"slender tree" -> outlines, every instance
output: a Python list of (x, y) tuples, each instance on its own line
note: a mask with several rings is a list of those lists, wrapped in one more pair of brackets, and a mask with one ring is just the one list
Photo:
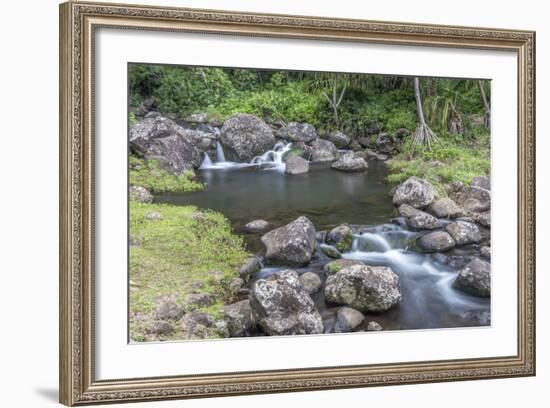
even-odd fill
[(321, 92), (329, 104), (333, 111), (333, 114), (336, 126), (339, 126), (339, 120), (338, 109), (342, 101), (346, 91), (347, 84), (345, 82), (340, 93), (337, 92), (339, 75), (334, 75), (332, 79), (332, 95), (330, 99), (326, 92)]
[(490, 115), (491, 111), (489, 102), (487, 96), (485, 92), (484, 85), (483, 81), (479, 80), (478, 85), (480, 90), (480, 94), (484, 107), (485, 112), (484, 119), (484, 123), (487, 128), (490, 128), (490, 121), (491, 123)]
[(418, 121), (418, 125), (416, 130), (413, 136), (413, 152), (418, 145), (422, 145), (426, 144), (431, 149), (431, 144), (438, 141), (437, 135), (432, 131), (425, 121), (420, 91), (419, 78), (414, 76), (414, 85), (416, 105)]

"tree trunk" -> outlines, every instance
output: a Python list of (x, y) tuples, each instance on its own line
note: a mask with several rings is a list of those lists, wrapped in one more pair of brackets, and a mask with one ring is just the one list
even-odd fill
[(416, 104), (418, 120), (420, 126), (424, 126), (425, 122), (422, 104), (420, 92), (419, 82), (419, 78), (415, 76), (414, 81), (414, 85)]
[(490, 105), (487, 98), (483, 85), (483, 81), (478, 81), (478, 84), (480, 91), (481, 98), (484, 106), (485, 111), (484, 122), (486, 127), (490, 129), (490, 114), (491, 112)]

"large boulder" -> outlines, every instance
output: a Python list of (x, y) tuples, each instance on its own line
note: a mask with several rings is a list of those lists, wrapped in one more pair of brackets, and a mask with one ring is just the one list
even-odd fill
[(323, 332), (323, 325), (321, 317), (308, 293), (302, 287), (298, 275), (295, 271), (285, 270), (272, 275), (266, 279), (259, 279), (253, 284), (249, 295), (250, 303), (255, 321), (260, 325), (266, 334), (273, 335), (319, 334)]
[(311, 145), (309, 152), (309, 156), (311, 161), (316, 162), (327, 162), (336, 160), (338, 156), (338, 150), (334, 144), (331, 141), (322, 139), (316, 139)]
[(347, 267), (355, 265), (365, 265), (364, 262), (358, 260), (342, 259), (339, 259), (332, 261), (324, 265), (323, 270), (328, 274), (334, 274)]
[(331, 303), (349, 306), (360, 311), (367, 312), (382, 312), (387, 310), (401, 301), (401, 293), (399, 287), (399, 277), (388, 267), (380, 266), (352, 265), (339, 271), (328, 277), (325, 283), (325, 297), (327, 301)]
[(325, 138), (331, 142), (338, 148), (344, 148), (348, 146), (351, 140), (349, 136), (345, 135), (343, 132), (339, 131), (332, 131), (325, 136)]
[(491, 198), (490, 191), (480, 187), (465, 186), (455, 191), (451, 192), (450, 197), (463, 207), (466, 211), (478, 213), (488, 211), (491, 206)]
[(223, 307), (222, 312), (224, 317), (224, 321), (226, 322), (230, 337), (238, 337), (249, 336), (255, 333), (256, 325), (249, 300), (246, 299)]
[(301, 157), (296, 155), (291, 155), (286, 162), (285, 173), (287, 174), (294, 175), (307, 173), (309, 170), (309, 165), (308, 161)]
[(465, 213), (463, 209), (451, 199), (447, 197), (442, 197), (434, 200), (426, 211), (439, 218), (448, 218), (452, 219), (463, 216)]
[(415, 208), (420, 209), (426, 208), (428, 206), (434, 201), (436, 194), (434, 187), (429, 182), (414, 176), (412, 176), (396, 188), (393, 197), (393, 203), (398, 206), (402, 204), (407, 204)]
[(336, 161), (331, 165), (331, 168), (342, 171), (351, 172), (356, 172), (363, 171), (367, 170), (368, 166), (366, 160), (362, 157), (357, 156), (354, 152), (346, 152)]
[(262, 236), (261, 241), (266, 247), (266, 251), (265, 260), (270, 263), (294, 266), (302, 266), (308, 263), (311, 259), (316, 247), (316, 234), (315, 227), (307, 217), (301, 216), (287, 225), (273, 230)]
[(310, 143), (318, 138), (317, 132), (313, 126), (307, 123), (291, 122), (285, 127), (283, 127), (277, 131), (277, 137), (294, 142)]
[(221, 130), (220, 141), (224, 148), (224, 152), (227, 159), (240, 162), (248, 162), (253, 158), (269, 150), (274, 146), (275, 140), (272, 130), (266, 123), (257, 117), (249, 114), (237, 113), (226, 120)]
[(444, 231), (435, 231), (424, 235), (417, 240), (416, 243), (420, 250), (424, 252), (442, 252), (447, 251), (455, 247), (456, 243), (450, 234)]
[(343, 224), (343, 225), (338, 226), (329, 231), (325, 239), (327, 243), (333, 245), (341, 252), (345, 252), (350, 250), (352, 246), (353, 236), (353, 230), (347, 225)]
[(480, 242), (482, 238), (479, 228), (473, 223), (468, 222), (460, 220), (447, 225), (445, 229), (453, 238), (457, 245), (463, 245)]
[(180, 174), (185, 170), (189, 170), (199, 167), (202, 161), (201, 151), (196, 147), (196, 136), (197, 132), (183, 128), (170, 119), (160, 116), (148, 117), (139, 122), (130, 129), (130, 137), (129, 141), (131, 150), (136, 154), (148, 160), (156, 160), (166, 170), (174, 174)]
[(490, 297), (491, 291), (491, 272), (490, 263), (477, 258), (466, 265), (461, 271), (453, 283), (453, 288), (470, 294), (475, 296), (484, 297)]

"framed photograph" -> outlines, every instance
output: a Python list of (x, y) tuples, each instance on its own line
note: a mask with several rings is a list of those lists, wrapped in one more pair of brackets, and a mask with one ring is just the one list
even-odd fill
[(525, 31), (142, 6), (70, 2), (60, 5), (60, 401), (66, 405), (185, 398), (523, 376), (535, 375), (535, 32)]

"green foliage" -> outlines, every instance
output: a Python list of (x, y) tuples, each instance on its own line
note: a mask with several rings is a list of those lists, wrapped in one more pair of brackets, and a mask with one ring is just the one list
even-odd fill
[[(130, 293), (130, 316), (140, 313), (149, 315), (154, 311), (157, 297), (165, 295), (176, 294), (180, 302), (190, 293), (197, 288), (193, 286), (198, 282), (202, 282), (201, 293), (208, 293), (214, 301), (213, 305), (198, 308), (216, 315), (228, 299), (227, 284), (238, 275), (238, 268), (249, 255), (245, 250), (242, 238), (233, 234), (228, 220), (220, 213), (209, 211), (202, 211), (192, 206), (175, 206), (164, 204), (146, 204), (130, 202), (130, 236), (132, 241), (139, 243), (130, 247), (129, 266), (129, 273), (133, 288)], [(131, 338), (135, 341), (145, 340), (142, 330), (137, 322), (131, 321), (130, 326)], [(146, 215), (155, 211), (161, 214), (161, 220), (149, 220)], [(178, 339), (177, 331), (168, 339)]]
[(138, 123), (138, 119), (134, 113), (132, 112), (130, 112), (129, 115), (129, 121), (128, 119), (129, 126), (130, 128), (134, 126), (134, 125)]
[(194, 173), (190, 171), (186, 171), (180, 176), (174, 175), (161, 168), (156, 160), (152, 160), (146, 161), (133, 155), (129, 155), (130, 173), (130, 185), (142, 186), (155, 193), (176, 192), (189, 192), (200, 191), (204, 189), (204, 185), (194, 180)]
[(473, 141), (466, 141), (459, 137), (443, 134), (439, 143), (434, 144), (431, 149), (418, 147), (413, 156), (412, 149), (412, 144), (409, 140), (404, 146), (403, 152), (391, 159), (388, 163), (391, 173), (388, 177), (388, 182), (399, 183), (412, 176), (417, 176), (425, 179), (440, 187), (444, 184), (454, 181), (461, 181), (469, 184), (473, 178), (477, 176), (490, 174), (490, 139), (486, 129), (484, 135)]

